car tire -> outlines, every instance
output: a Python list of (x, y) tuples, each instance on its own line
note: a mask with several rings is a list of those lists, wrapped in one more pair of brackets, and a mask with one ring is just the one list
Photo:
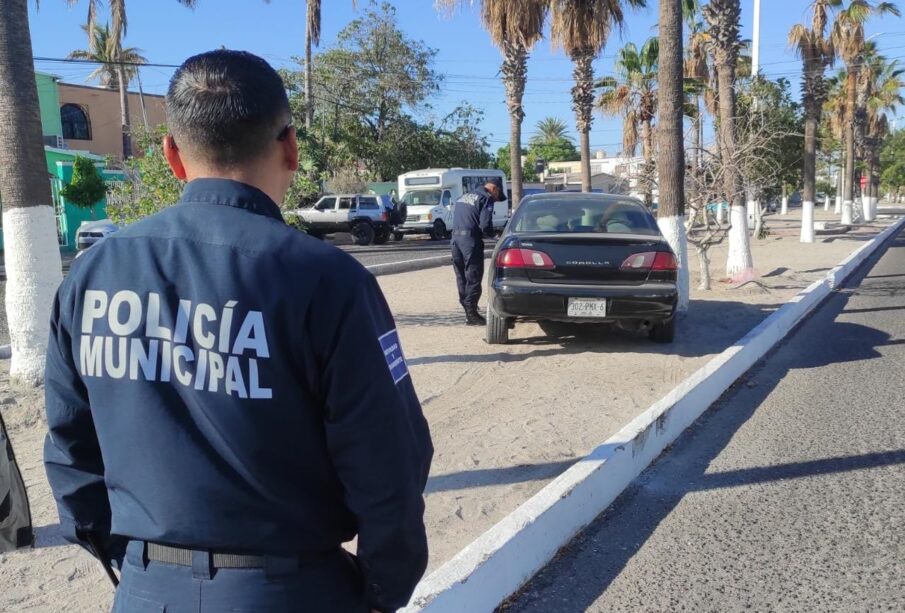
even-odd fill
[(405, 235), (401, 232), (396, 232), (394, 233), (393, 234), (393, 240), (397, 242), (402, 241)]
[(378, 245), (382, 245), (387, 243), (390, 238), (390, 234), (389, 230), (380, 230), (375, 233), (374, 243)]
[(500, 316), (493, 311), (489, 306), (486, 315), (486, 342), (491, 345), (500, 344), (508, 344), (509, 336), (510, 323), (508, 319)]
[(321, 240), (323, 240), (324, 236), (322, 232), (313, 230), (307, 230), (306, 233), (313, 238)]
[(449, 237), (449, 234), (445, 225), (442, 221), (437, 221), (431, 229), (430, 232), (430, 239), (437, 241), (442, 240)]
[(654, 324), (651, 328), (648, 333), (650, 340), (659, 343), (671, 343), (674, 339), (676, 327), (676, 319), (673, 317), (667, 321)]
[(374, 242), (376, 233), (373, 225), (368, 222), (358, 222), (351, 228), (355, 246), (366, 246), (370, 245)]

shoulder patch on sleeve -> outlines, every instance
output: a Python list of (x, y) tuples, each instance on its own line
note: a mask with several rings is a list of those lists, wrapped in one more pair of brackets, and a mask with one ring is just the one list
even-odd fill
[(396, 385), (409, 374), (399, 339), (398, 332), (395, 328), (378, 338), (392, 377)]

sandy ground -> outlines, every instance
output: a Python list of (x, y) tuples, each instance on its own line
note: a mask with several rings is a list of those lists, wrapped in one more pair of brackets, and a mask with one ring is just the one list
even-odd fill
[[(783, 302), (821, 276), (883, 227), (886, 220), (839, 235), (821, 236), (810, 246), (797, 242), (797, 210), (786, 218), (770, 217), (771, 236), (754, 242), (755, 265), (762, 277), (738, 289), (717, 281), (712, 291), (692, 290), (692, 305), (672, 345), (655, 345), (642, 335), (585, 327), (561, 327), (557, 336), (548, 338), (536, 325), (519, 325), (514, 331), (512, 344), (502, 347), (484, 344), (482, 328), (464, 328), (450, 268), (383, 277), (379, 281), (397, 318), (411, 372), (432, 430), (436, 452), (426, 495), (432, 570), (447, 560), (707, 361), (738, 339)], [(57, 517), (41, 463), (41, 449), (45, 430), (41, 390), (11, 390), (7, 362), (0, 362), (0, 402), (29, 491), (37, 537), (36, 550), (0, 555), (0, 611), (108, 611), (113, 592), (95, 561), (79, 549), (63, 544), (56, 529)], [(725, 261), (725, 246), (714, 249), (714, 278), (719, 280)], [(697, 286), (697, 264), (692, 260), (692, 288)], [(817, 221), (833, 219), (819, 209)], [(0, 340), (6, 343), (5, 325)]]

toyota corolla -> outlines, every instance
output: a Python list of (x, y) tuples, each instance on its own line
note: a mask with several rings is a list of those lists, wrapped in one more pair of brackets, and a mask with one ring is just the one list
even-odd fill
[(604, 194), (550, 193), (529, 196), (523, 199), (498, 243), (493, 256), (493, 269), (489, 279), (489, 304), (487, 316), (487, 342), (493, 344), (507, 343), (511, 328), (519, 321), (595, 323), (611, 323), (625, 329), (646, 331), (651, 339), (658, 342), (672, 342), (675, 331), (675, 311), (677, 300), (677, 263), (674, 253), (660, 233), (656, 221), (640, 201), (629, 197)]

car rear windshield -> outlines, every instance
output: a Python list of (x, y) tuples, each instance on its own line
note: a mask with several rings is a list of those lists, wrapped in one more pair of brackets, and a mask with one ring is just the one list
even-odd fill
[(639, 205), (629, 202), (600, 199), (576, 198), (544, 198), (525, 200), (518, 208), (513, 226), (515, 232), (588, 233), (601, 233), (659, 235), (659, 230), (652, 216)]

